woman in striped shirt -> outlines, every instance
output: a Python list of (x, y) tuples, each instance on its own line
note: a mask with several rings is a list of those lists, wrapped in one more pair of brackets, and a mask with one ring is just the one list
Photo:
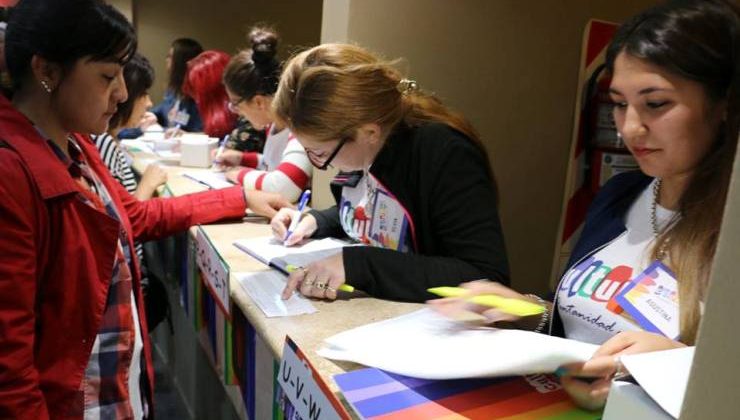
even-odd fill
[(265, 129), (267, 136), (263, 153), (227, 150), (218, 157), (218, 164), (229, 167), (237, 167), (228, 171), (226, 175), (230, 181), (243, 184), (245, 189), (253, 189), (279, 193), (292, 202), (297, 201), (303, 189), (308, 185), (311, 175), (311, 164), (304, 149), (287, 127), (277, 122), (271, 109), (272, 99), (277, 88), (282, 66), (275, 58), (277, 48), (278, 38), (273, 30), (256, 26), (250, 33), (252, 49), (242, 51), (233, 57), (226, 68), (223, 79), (229, 99), (231, 111), (247, 119), (257, 129)]
[[(167, 178), (166, 172), (156, 164), (149, 164), (138, 183), (132, 170), (129, 159), (124, 155), (119, 146), (118, 139), (118, 134), (122, 129), (136, 127), (143, 115), (152, 104), (148, 92), (153, 83), (154, 71), (148, 60), (137, 53), (123, 68), (124, 78), (128, 92), (128, 99), (119, 105), (116, 112), (111, 118), (108, 131), (102, 135), (92, 136), (104, 162), (116, 180), (124, 186), (126, 190), (140, 200), (145, 200), (151, 198), (158, 187), (166, 182)], [(141, 248), (137, 245), (137, 251)]]

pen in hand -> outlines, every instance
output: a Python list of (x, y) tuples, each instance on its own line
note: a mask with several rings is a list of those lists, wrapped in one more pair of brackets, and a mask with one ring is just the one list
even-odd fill
[(299, 204), (294, 217), (292, 218), (284, 239), (283, 242), (286, 242), (290, 237), (293, 232), (297, 227), (299, 223), (302, 214), (310, 198), (311, 194), (311, 190), (307, 188), (302, 194), (300, 198)]

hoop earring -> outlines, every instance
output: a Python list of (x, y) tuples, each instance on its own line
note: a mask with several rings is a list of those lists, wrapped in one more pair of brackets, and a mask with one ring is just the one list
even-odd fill
[(40, 82), (45, 91), (50, 94), (51, 92), (52, 94), (52, 90), (51, 88), (46, 80), (41, 80)]

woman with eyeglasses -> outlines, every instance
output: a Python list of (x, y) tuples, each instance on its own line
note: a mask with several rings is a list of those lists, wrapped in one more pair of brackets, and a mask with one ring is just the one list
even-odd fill
[(250, 32), (251, 49), (241, 51), (232, 58), (225, 70), (223, 80), (229, 99), (229, 105), (233, 112), (248, 120), (257, 130), (265, 130), (266, 136), (263, 152), (244, 152), (236, 150), (225, 150), (220, 156), (216, 156), (217, 163), (230, 168), (226, 173), (227, 179), (242, 185), (247, 189), (260, 190), (279, 193), (292, 202), (297, 201), (303, 191), (309, 184), (311, 176), (311, 165), (303, 147), (286, 125), (276, 120), (272, 108), (273, 96), (276, 92), (282, 67), (276, 58), (278, 39), (277, 34), (269, 28), (255, 27)]
[(508, 283), (508, 265), (497, 207), (497, 189), (487, 153), (470, 123), (444, 106), (438, 99), (419, 90), (416, 82), (406, 79), (390, 64), (357, 46), (341, 44), (327, 44), (315, 47), (297, 55), (287, 64), (273, 105), (279, 118), (296, 134), (314, 165), (322, 170), (332, 165), (341, 171), (331, 184), (337, 205), (322, 211), (313, 210), (302, 217), (296, 230), (285, 240), (286, 230), (295, 214), (294, 210), (282, 209), (271, 222), (275, 237), (291, 246), (305, 238), (340, 237), (368, 245), (345, 247), (341, 253), (309, 265), (291, 275), (282, 296), (287, 300), (296, 289), (306, 296), (334, 300), (338, 287), (345, 283), (379, 298), (418, 302), (429, 299), (428, 288), (459, 283), (463, 279), (489, 278)]

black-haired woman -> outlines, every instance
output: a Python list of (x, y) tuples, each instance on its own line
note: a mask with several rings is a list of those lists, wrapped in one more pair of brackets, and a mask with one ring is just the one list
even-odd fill
[(79, 133), (104, 133), (119, 104), (128, 98), (122, 68), (136, 52), (136, 39), (132, 25), (114, 8), (98, 0), (20, 0), (9, 21), (6, 42), (6, 56), (14, 87), (13, 101), (0, 97), (0, 302), (0, 417), (29, 419), (62, 418), (147, 418), (151, 412), (153, 376), (137, 259), (133, 250), (134, 239), (157, 238), (184, 230), (192, 224), (243, 216), (247, 201), (255, 212), (269, 214), (286, 202), (280, 196), (234, 188), (169, 199), (136, 200), (110, 175), (88, 136)]

